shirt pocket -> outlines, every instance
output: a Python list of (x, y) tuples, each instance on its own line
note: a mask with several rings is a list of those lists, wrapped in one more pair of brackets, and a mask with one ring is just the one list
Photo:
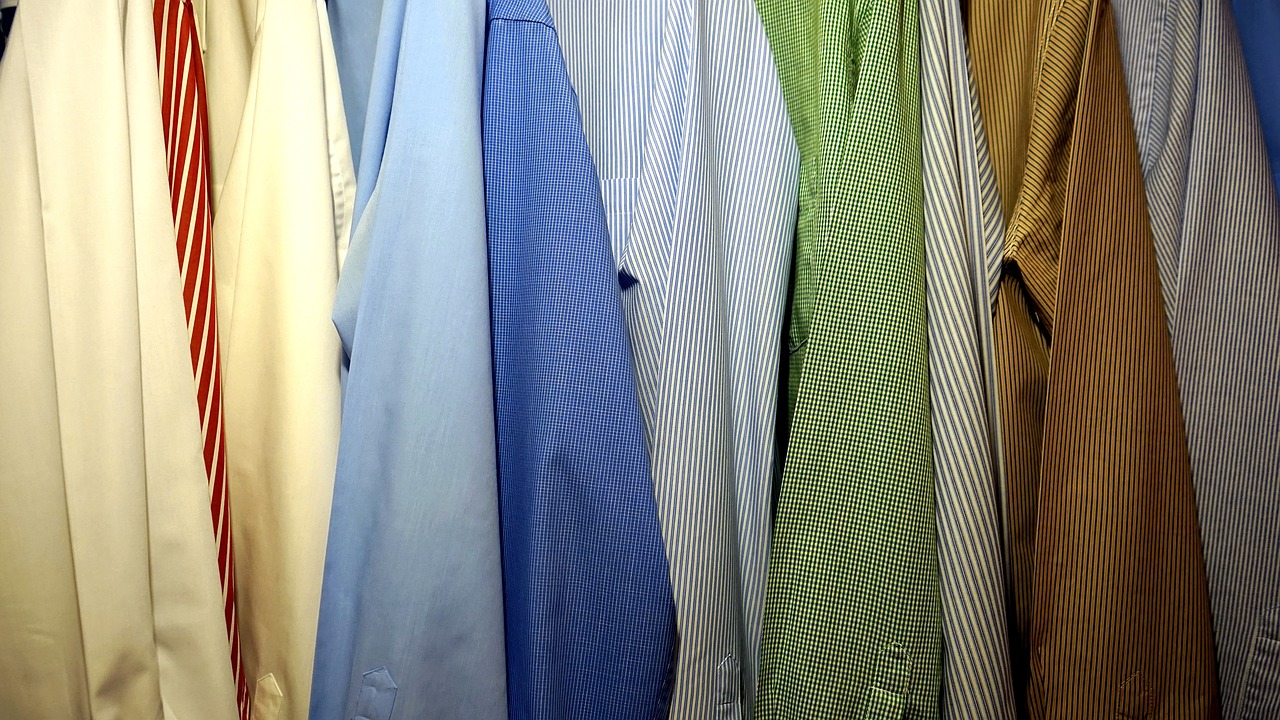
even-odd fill
[(364, 673), (357, 701), (356, 710), (352, 720), (390, 720), (398, 688), (387, 669), (384, 665)]
[(253, 720), (278, 720), (282, 710), (284, 702), (283, 693), (277, 681), (272, 673), (268, 673), (257, 680), (255, 687), (252, 710)]
[(861, 710), (857, 717), (861, 720), (901, 720), (906, 716), (912, 665), (910, 656), (904, 645), (893, 643), (883, 649), (875, 682), (864, 690)]
[(1245, 672), (1245, 680), (1241, 705), (1241, 720), (1274, 720), (1280, 717), (1280, 605), (1268, 609), (1262, 613), (1253, 640)]

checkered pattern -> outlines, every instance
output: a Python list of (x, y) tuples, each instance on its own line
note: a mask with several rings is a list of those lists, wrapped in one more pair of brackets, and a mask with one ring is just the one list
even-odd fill
[[(867, 0), (826, 0), (819, 14), (801, 0), (760, 0), (759, 4), (778, 64), (802, 159), (800, 215), (791, 328), (793, 409), (766, 592), (762, 655), (756, 714), (759, 718), (830, 718), (855, 716), (867, 697), (889, 692), (903, 697), (905, 718), (938, 717), (941, 676), (941, 628), (930, 431), (922, 194), (917, 10), (915, 4)], [(889, 689), (878, 680), (882, 652), (897, 647), (912, 667), (908, 678)]]
[(666, 718), (675, 649), (675, 610), (651, 477), (635, 375), (599, 184), (545, 0), (491, 1), (483, 102), (485, 167), (507, 640), (508, 694), (511, 719)]

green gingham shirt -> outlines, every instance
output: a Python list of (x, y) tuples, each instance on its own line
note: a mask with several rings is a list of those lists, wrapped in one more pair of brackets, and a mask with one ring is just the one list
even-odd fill
[(922, 185), (917, 4), (884, 0), (757, 0), (774, 52), (802, 159), (800, 204), (790, 331), (789, 444), (779, 495), (766, 595), (756, 718), (933, 718), (939, 715), (942, 648), (930, 431)]

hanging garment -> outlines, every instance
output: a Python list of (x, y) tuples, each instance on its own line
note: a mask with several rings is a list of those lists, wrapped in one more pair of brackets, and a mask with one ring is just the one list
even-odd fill
[(215, 218), (224, 185), (238, 141), (249, 89), (251, 68), (258, 31), (258, 3), (254, 0), (213, 1), (209, 0), (191, 0), (196, 17), (198, 31), (205, 54), (205, 72), (209, 126), (210, 182)]
[(941, 627), (929, 402), (919, 91), (918, 13), (915, 4), (868, 0), (826, 0), (819, 11), (801, 0), (761, 0), (759, 4), (777, 61), (801, 155), (800, 202), (790, 336), (790, 379), (793, 409), (769, 565), (756, 718), (937, 717), (940, 711)]
[(680, 639), (671, 712), (677, 718), (710, 718), (728, 712), (749, 715), (756, 681), (774, 469), (779, 347), (788, 264), (795, 223), (798, 157), (766, 35), (751, 0), (696, 0), (595, 3), (550, 1), (591, 149), (597, 162), (632, 343), (660, 518), (671, 569)]
[[(1239, 30), (1239, 39), (1252, 83), (1252, 89), (1261, 121), (1275, 185), (1280, 189), (1280, 42), (1280, 5), (1271, 0), (1233, 0), (1232, 5)], [(1226, 8), (1222, 7), (1214, 11), (1220, 23), (1225, 23)], [(1233, 95), (1240, 94), (1238, 89)]]
[(1014, 709), (1006, 618), (1003, 519), (1004, 489), (991, 309), (999, 279), (1004, 233), (1003, 218), (974, 85), (959, 4), (954, 0), (921, 0), (920, 9), (924, 216), (929, 334), (929, 367), (944, 647), (943, 717), (961, 719), (1014, 720)]
[(577, 718), (667, 718), (676, 637), (675, 612), (618, 283), (598, 182), (548, 8), (543, 0), (491, 0), (483, 104), (486, 205), (488, 225), (499, 478), (501, 502), (510, 718), (555, 720)]
[(1219, 716), (1210, 619), (1183, 425), (1162, 303), (1159, 273), (1110, 5), (1104, 1), (1060, 0), (1032, 3), (992, 1), (973, 4), (969, 30), (978, 85), (1008, 222), (995, 325), (1010, 520), (1015, 680), (1021, 716), (1061, 718), (1093, 717), (1210, 718)]
[[(227, 464), (236, 546), (237, 594), (245, 668), (250, 682), (255, 720), (299, 720), (306, 716), (340, 421), (340, 341), (331, 319), (339, 266), (345, 253), (354, 193), (354, 178), (324, 5), (316, 0), (248, 0), (239, 10), (226, 3), (207, 5), (206, 17), (238, 12), (255, 19), (248, 47), (253, 49), (238, 131), (215, 212), (214, 236), (223, 365), (223, 402), (227, 431)], [(210, 67), (240, 60), (219, 56), (211, 48), (206, 58)]]
[(334, 314), (349, 365), (343, 397), (343, 428), (325, 568), (310, 717), (314, 720), (347, 720), (354, 714), (374, 720), (432, 718), (505, 719), (507, 715), (502, 583), (480, 109), (486, 24), (485, 3), (475, 0), (388, 0), (384, 5), (363, 147), (352, 248), (341, 277)]
[(1280, 717), (1280, 568), (1275, 561), (1280, 549), (1274, 518), (1280, 515), (1280, 403), (1280, 334), (1273, 321), (1280, 313), (1280, 216), (1261, 129), (1229, 7), (1224, 0), (1172, 3), (1117, 2), (1117, 22), (1148, 197), (1166, 291), (1166, 305), (1187, 430), (1211, 600), (1223, 716), (1227, 719)]
[(208, 181), (207, 121), (202, 59), (192, 7), (188, 0), (156, 0), (153, 8), (165, 146), (168, 163), (168, 181), (177, 236), (177, 254), (201, 427), (204, 465), (211, 492), (211, 511), (232, 668), (241, 720), (249, 719), (249, 699), (241, 652), (234, 574), (234, 558), (227, 478), (221, 359), (219, 345), (211, 211)]
[(0, 321), (10, 341), (0, 344), (0, 495), (0, 573), (0, 718), (156, 718), (233, 720), (237, 715), (210, 507), (168, 186), (151, 0), (105, 1), (74, 3), (25, 2), (17, 13), (0, 77)]
[(0, 59), (3, 58), (5, 48), (16, 14), (16, 0), (4, 0), (0, 5)]
[(360, 149), (373, 75), (373, 66), (382, 11), (383, 0), (328, 0), (327, 9), (332, 29), (334, 51), (341, 80), (342, 95), (349, 133), (353, 160), (357, 169), (360, 162)]

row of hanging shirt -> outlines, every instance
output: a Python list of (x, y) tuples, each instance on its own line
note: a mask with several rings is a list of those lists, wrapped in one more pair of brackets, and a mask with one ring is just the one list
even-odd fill
[[(576, 4), (565, 0), (201, 3), (129, 0), (74, 7), (25, 0), (0, 70), (0, 318), (13, 342), (1, 350), (0, 479), (4, 484), (0, 637), (14, 668), (0, 684), (3, 717), (341, 718), (800, 717), (1272, 717), (1280, 712), (1280, 577), (1272, 519), (1280, 509), (1279, 335), (1280, 225), (1258, 114), (1227, 5), (1092, 2), (953, 3), (727, 1)], [(1264, 120), (1275, 87), (1266, 2), (1239, 3)]]

